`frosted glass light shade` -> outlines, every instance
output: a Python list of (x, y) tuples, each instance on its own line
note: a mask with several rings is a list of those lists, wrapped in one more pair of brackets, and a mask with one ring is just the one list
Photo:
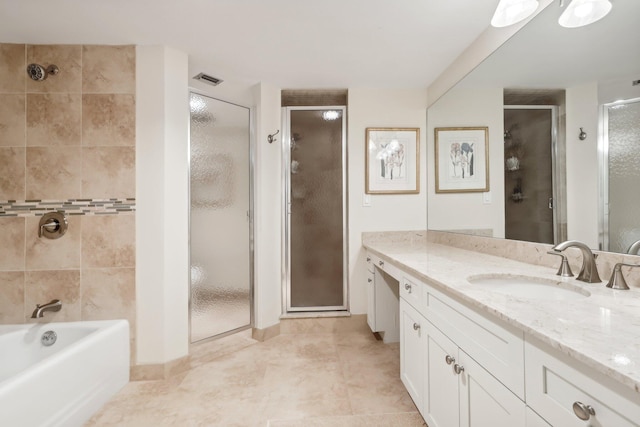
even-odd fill
[(495, 12), (491, 21), (491, 25), (495, 27), (505, 27), (521, 21), (533, 14), (539, 5), (538, 0), (500, 0)]
[(574, 28), (588, 25), (601, 19), (609, 13), (612, 8), (612, 3), (608, 0), (572, 0), (560, 17), (558, 22), (562, 26), (568, 28)]

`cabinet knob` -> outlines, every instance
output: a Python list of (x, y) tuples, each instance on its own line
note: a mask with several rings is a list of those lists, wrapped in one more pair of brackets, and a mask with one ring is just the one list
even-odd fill
[(378, 264), (379, 264), (380, 267), (384, 267), (384, 261), (380, 260)]
[(371, 260), (371, 259), (368, 255), (366, 258), (366, 262), (370, 262)]
[(420, 325), (418, 323), (414, 323), (413, 325), (413, 329), (417, 331), (418, 330), (420, 329)]
[(573, 410), (575, 414), (579, 419), (584, 420), (589, 420), (591, 416), (595, 416), (595, 411), (593, 407), (589, 405), (586, 405), (581, 402), (577, 401), (573, 403)]
[(371, 280), (373, 279), (369, 278), (367, 279), (368, 283), (371, 283), (373, 281)]
[(449, 355), (446, 355), (445, 360), (445, 362), (449, 365), (450, 365), (455, 362), (455, 358)]
[(405, 290), (409, 291), (407, 292), (410, 293), (411, 293), (412, 287), (409, 283), (406, 283), (404, 286)]
[(456, 374), (461, 374), (465, 370), (463, 366), (456, 363), (454, 366), (454, 370)]

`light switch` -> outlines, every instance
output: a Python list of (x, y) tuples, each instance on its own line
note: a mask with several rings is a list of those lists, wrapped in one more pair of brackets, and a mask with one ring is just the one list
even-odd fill
[(483, 195), (483, 203), (486, 204), (491, 204), (492, 200), (491, 196), (491, 192), (490, 191), (488, 192), (484, 192)]
[(365, 193), (363, 196), (363, 206), (366, 207), (371, 207), (371, 195)]

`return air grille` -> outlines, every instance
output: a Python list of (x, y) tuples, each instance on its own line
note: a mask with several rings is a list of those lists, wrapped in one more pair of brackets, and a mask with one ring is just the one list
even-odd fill
[(192, 78), (203, 81), (214, 86), (216, 86), (224, 81), (222, 80), (206, 74), (204, 73), (200, 73)]

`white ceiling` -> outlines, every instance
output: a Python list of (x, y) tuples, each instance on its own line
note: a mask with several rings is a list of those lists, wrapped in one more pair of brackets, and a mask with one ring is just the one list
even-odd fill
[(41, 44), (163, 44), (188, 52), (190, 59), (190, 74), (205, 72), (222, 79), (249, 85), (262, 81), (284, 88), (345, 88), (349, 87), (426, 88), (488, 25), (498, 0), (157, 0), (0, 0), (0, 42)]

